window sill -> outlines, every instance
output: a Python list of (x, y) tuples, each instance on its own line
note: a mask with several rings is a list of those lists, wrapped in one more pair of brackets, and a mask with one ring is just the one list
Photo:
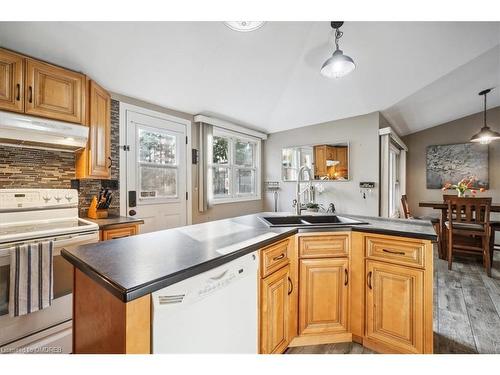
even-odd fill
[(249, 197), (231, 198), (225, 198), (215, 199), (211, 202), (214, 206), (216, 205), (230, 203), (239, 203), (262, 200), (262, 197), (258, 196), (253, 196)]

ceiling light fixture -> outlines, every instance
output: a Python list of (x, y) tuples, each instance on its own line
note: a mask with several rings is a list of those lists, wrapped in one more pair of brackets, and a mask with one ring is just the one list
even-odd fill
[(262, 27), (265, 23), (265, 21), (225, 21), (224, 24), (231, 29), (236, 31), (243, 32), (249, 32), (254, 31)]
[(336, 49), (330, 58), (326, 60), (321, 69), (321, 74), (326, 77), (331, 78), (340, 78), (346, 76), (354, 70), (356, 66), (352, 58), (348, 56), (343, 54), (343, 51), (339, 49), (339, 39), (343, 36), (343, 32), (338, 29), (345, 23), (342, 21), (331, 21), (331, 26), (335, 31), (335, 45)]
[(486, 121), (487, 117), (487, 95), (492, 89), (487, 89), (480, 92), (479, 95), (484, 97), (484, 105), (483, 122), (483, 126), (479, 132), (473, 136), (470, 140), (472, 142), (477, 142), (483, 144), (489, 144), (491, 141), (500, 139), (500, 133), (495, 131), (491, 130)]

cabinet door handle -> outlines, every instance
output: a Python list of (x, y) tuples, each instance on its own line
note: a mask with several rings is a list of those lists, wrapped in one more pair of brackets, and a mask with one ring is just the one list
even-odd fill
[(130, 234), (127, 234), (125, 235), (114, 236), (110, 239), (118, 239), (128, 237), (130, 237)]
[(288, 277), (289, 288), (288, 289), (288, 295), (290, 295), (293, 291), (293, 283), (290, 277)]
[(386, 249), (383, 249), (382, 251), (387, 253), (399, 255), (405, 255), (405, 252), (395, 251), (390, 250)]
[(20, 101), (20, 84), (18, 84), (20, 83), (16, 84), (16, 101)]
[(110, 163), (108, 167), (110, 169), (112, 167), (113, 161), (111, 157), (109, 156), (108, 155), (108, 159)]
[(29, 86), (28, 91), (29, 89), (28, 102), (31, 103), (33, 102), (33, 91), (32, 86)]
[(371, 290), (372, 288), (372, 272), (371, 270), (368, 274), (367, 278), (368, 282), (368, 286)]
[(276, 261), (284, 258), (285, 257), (285, 253), (281, 253), (280, 255), (273, 258), (273, 261)]
[(348, 284), (349, 279), (347, 267), (345, 270), (344, 268), (345, 274), (345, 280), (344, 285), (347, 286)]

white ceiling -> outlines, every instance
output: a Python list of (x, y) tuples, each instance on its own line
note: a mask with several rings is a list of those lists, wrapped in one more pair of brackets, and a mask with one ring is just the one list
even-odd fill
[[(476, 94), (480, 88), (499, 85), (500, 67), (491, 50), (500, 44), (500, 23), (446, 22), (348, 22), (343, 26), (344, 36), (341, 41), (341, 49), (355, 60), (357, 67), (354, 73), (340, 80), (330, 80), (318, 74), (322, 63), (332, 53), (332, 32), (328, 22), (269, 22), (256, 32), (240, 33), (230, 30), (221, 22), (126, 22), (78, 23), (44, 22), (12, 23), (0, 22), (0, 45), (70, 68), (85, 72), (109, 90), (184, 112), (216, 116), (261, 130), (272, 132), (359, 115), (380, 110), (404, 134), (482, 110)], [(488, 66), (488, 75), (472, 67)], [(465, 68), (466, 76), (459, 73)]]

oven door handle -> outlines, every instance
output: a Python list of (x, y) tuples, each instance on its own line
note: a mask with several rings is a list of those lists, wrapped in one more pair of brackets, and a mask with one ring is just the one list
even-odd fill
[[(59, 239), (55, 238), (52, 238), (54, 240), (54, 245), (53, 256), (57, 256), (60, 255), (62, 248), (70, 246), (76, 246), (88, 243), (98, 242), (99, 238), (98, 232), (91, 232), (93, 233), (78, 234), (68, 235)], [(10, 257), (9, 246), (0, 250), (0, 266), (4, 266), (10, 264)], [(41, 239), (41, 241), (46, 241), (52, 239), (48, 238), (46, 239)], [(35, 241), (26, 241), (26, 243), (33, 242), (37, 242)], [(16, 243), (12, 243), (12, 247), (13, 245)]]
[(98, 232), (94, 232), (92, 233), (75, 235), (71, 237), (58, 240), (54, 241), (54, 254), (60, 254), (61, 248), (69, 246), (77, 246), (81, 244), (89, 243), (94, 242), (98, 242), (99, 238)]

